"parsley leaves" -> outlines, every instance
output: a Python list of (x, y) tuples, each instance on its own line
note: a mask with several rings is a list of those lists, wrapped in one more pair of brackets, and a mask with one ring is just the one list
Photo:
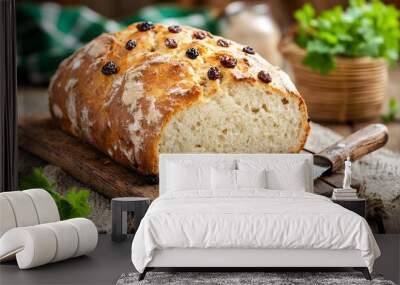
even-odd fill
[(388, 123), (392, 122), (396, 120), (396, 116), (399, 111), (400, 111), (400, 107), (398, 102), (395, 97), (391, 97), (389, 100), (389, 106), (388, 104), (389, 109), (387, 113), (382, 115), (381, 118), (382, 119), (384, 123)]
[(47, 177), (45, 176), (42, 168), (33, 168), (31, 175), (21, 178), (20, 189), (24, 190), (25, 189), (40, 188), (45, 190), (50, 193), (56, 204), (59, 211), (61, 220), (63, 220), (78, 217), (87, 217), (91, 212), (91, 208), (88, 202), (88, 199), (90, 194), (88, 190), (83, 188), (79, 189), (75, 187), (71, 187), (67, 193), (63, 196), (56, 191), (56, 184), (49, 181)]
[(299, 46), (306, 49), (307, 53), (303, 63), (313, 69), (325, 75), (336, 68), (335, 59), (336, 56), (353, 57), (362, 57), (385, 58), (389, 63), (394, 64), (399, 57), (400, 47), (400, 12), (392, 5), (386, 5), (380, 1), (350, 0), (349, 7), (345, 10), (340, 6), (324, 11), (318, 17), (312, 5), (307, 3), (300, 9), (295, 12), (295, 18), (298, 23), (298, 31), (296, 37), (296, 41)]

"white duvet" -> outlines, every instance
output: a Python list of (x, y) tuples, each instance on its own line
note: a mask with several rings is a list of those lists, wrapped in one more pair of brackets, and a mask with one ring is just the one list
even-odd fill
[(303, 192), (250, 189), (231, 192), (222, 192), (210, 194), (193, 191), (185, 191), (168, 193), (154, 200), (139, 227), (134, 238), (132, 246), (132, 261), (136, 269), (141, 273), (152, 258), (155, 249), (176, 248), (278, 248), (325, 249), (359, 249), (367, 267), (371, 271), (375, 259), (380, 256), (380, 251), (365, 219), (319, 195)]

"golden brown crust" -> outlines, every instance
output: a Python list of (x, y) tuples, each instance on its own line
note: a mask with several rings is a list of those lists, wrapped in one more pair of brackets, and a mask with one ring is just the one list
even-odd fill
[[(197, 39), (195, 33), (200, 30), (189, 27), (183, 27), (180, 33), (171, 33), (166, 26), (157, 24), (154, 29), (144, 32), (138, 31), (135, 24), (122, 31), (111, 34), (103, 34), (62, 62), (51, 82), (49, 88), (51, 114), (63, 130), (95, 146), (121, 163), (134, 168), (145, 174), (158, 173), (158, 147), (162, 131), (175, 114), (201, 101), (202, 96), (213, 96), (220, 87), (221, 80), (208, 80), (207, 72), (210, 67), (217, 67), (223, 74), (223, 84), (234, 84), (244, 80), (269, 92), (275, 92), (285, 97), (293, 96), (299, 99), (299, 108), (303, 114), (302, 126), (304, 133), (302, 141), (293, 152), (299, 152), (305, 144), (309, 130), (306, 105), (287, 75), (278, 68), (271, 65), (257, 54), (253, 55), (243, 52), (243, 46), (228, 40), (229, 47), (220, 46), (217, 41), (223, 38), (208, 34), (202, 39)], [(102, 74), (102, 66), (110, 60), (118, 65), (118, 73), (110, 75)], [(225, 67), (220, 61), (222, 56), (230, 56), (238, 62), (234, 68)], [(268, 85), (257, 78), (257, 73), (262, 70), (267, 71), (273, 80)], [(186, 54), (187, 48), (196, 48), (200, 55), (195, 59), (190, 59)], [(124, 48), (128, 40), (136, 41), (136, 47), (131, 50)], [(166, 39), (174, 39), (177, 44), (176, 48), (167, 47)]]

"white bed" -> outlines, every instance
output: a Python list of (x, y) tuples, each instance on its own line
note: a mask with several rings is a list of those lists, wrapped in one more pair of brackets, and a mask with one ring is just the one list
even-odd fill
[[(169, 154), (160, 156), (160, 197), (154, 200), (137, 230), (132, 246), (132, 262), (143, 278), (147, 270), (156, 267), (341, 267), (352, 267), (360, 269), (368, 279), (375, 260), (381, 254), (367, 223), (362, 217), (332, 202), (328, 198), (312, 193), (312, 156), (307, 154), (295, 155), (249, 155), (233, 154), (217, 155)], [(235, 183), (246, 185), (259, 185), (250, 176), (254, 173), (262, 173), (259, 169), (266, 169), (266, 183), (275, 187), (240, 188), (236, 185), (232, 188), (216, 187), (215, 181), (227, 173), (235, 173)], [(222, 174), (211, 174), (212, 186), (204, 182), (208, 180), (204, 175), (211, 166), (213, 173), (217, 173), (220, 169)], [(198, 172), (192, 178), (190, 171), (197, 168)], [(239, 182), (239, 172), (244, 178), (243, 182)], [(219, 181), (222, 186), (230, 184)]]

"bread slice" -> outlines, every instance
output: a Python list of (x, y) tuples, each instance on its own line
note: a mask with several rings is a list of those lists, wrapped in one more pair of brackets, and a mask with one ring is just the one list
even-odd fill
[(189, 27), (168, 27), (160, 24), (150, 25), (141, 23), (132, 25), (120, 32), (101, 35), (61, 63), (49, 86), (50, 109), (52, 116), (63, 130), (93, 145), (120, 163), (134, 168), (145, 174), (158, 174), (158, 153), (297, 153), (304, 147), (309, 131), (308, 116), (304, 101), (287, 75), (277, 67), (273, 66), (249, 48), (206, 32)]

